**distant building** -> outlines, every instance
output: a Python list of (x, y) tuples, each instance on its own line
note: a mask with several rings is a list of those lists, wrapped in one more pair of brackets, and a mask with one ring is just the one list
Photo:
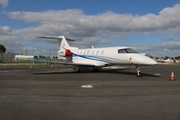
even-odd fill
[(13, 53), (7, 52), (9, 53), (3, 53), (3, 57), (4, 61), (13, 61), (15, 57), (15, 55), (18, 55), (18, 53)]

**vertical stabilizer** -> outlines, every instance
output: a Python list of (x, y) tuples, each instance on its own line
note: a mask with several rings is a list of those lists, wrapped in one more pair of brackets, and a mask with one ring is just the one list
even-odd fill
[(63, 36), (59, 36), (58, 39), (59, 45), (59, 49), (69, 49), (70, 47), (65, 37)]

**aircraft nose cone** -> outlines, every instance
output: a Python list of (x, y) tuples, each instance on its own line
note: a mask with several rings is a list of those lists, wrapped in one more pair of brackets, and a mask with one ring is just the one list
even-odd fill
[(149, 61), (150, 66), (151, 65), (156, 65), (157, 63), (155, 60), (151, 59)]
[(144, 64), (149, 65), (156, 65), (158, 63), (153, 59), (145, 56), (144, 60)]
[(137, 55), (139, 56), (131, 57), (131, 61), (133, 64), (142, 65), (155, 65), (158, 63), (153, 59), (143, 55)]
[(148, 57), (144, 56), (143, 57), (138, 59), (139, 60), (139, 64), (146, 65), (156, 65), (158, 63), (156, 61)]

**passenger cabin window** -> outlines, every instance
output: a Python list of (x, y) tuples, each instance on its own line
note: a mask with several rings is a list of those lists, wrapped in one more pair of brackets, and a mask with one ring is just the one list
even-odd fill
[(104, 53), (104, 51), (102, 51), (101, 54), (102, 56)]
[(89, 55), (90, 54), (90, 50), (86, 53)]
[(134, 50), (130, 48), (126, 48), (128, 49), (120, 49), (119, 48), (118, 53), (139, 53)]

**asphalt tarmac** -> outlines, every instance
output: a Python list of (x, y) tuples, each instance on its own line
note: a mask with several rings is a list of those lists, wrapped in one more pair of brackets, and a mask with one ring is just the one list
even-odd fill
[[(73, 120), (145, 120), (180, 120), (180, 66), (170, 65), (160, 65), (145, 67), (141, 67), (142, 77), (136, 77), (136, 73), (135, 69), (131, 69), (115, 71), (104, 71), (96, 73), (91, 71), (87, 71), (82, 73), (74, 73), (71, 69), (58, 66), (54, 66), (51, 70), (50, 66), (33, 66), (32, 70), (29, 69), (29, 65), (21, 66), (12, 66), (0, 65), (0, 120)], [(169, 81), (172, 71), (174, 72), (175, 81)], [(90, 88), (86, 88), (87, 86), (91, 86)]]

